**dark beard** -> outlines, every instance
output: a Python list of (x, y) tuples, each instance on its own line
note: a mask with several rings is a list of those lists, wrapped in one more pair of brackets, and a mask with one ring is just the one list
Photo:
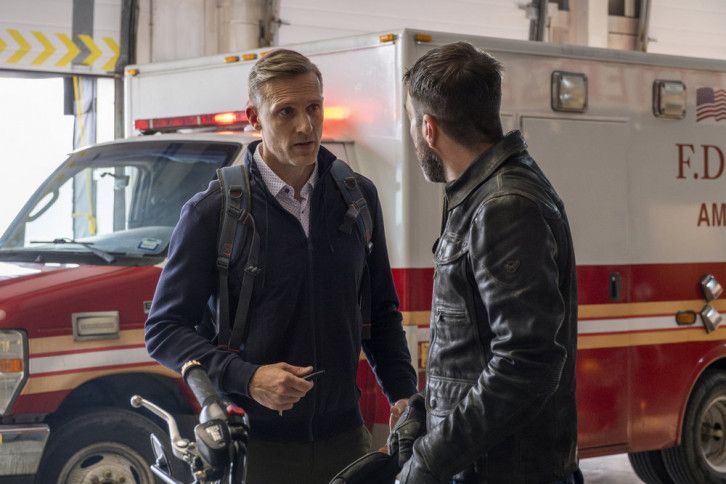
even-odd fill
[(423, 173), (425, 177), (429, 182), (438, 183), (446, 183), (446, 177), (443, 162), (423, 140), (420, 138), (415, 141), (416, 153)]

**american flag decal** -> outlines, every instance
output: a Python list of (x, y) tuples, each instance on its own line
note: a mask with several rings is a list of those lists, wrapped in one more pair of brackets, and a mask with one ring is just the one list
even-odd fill
[(720, 89), (714, 89), (706, 87), (697, 89), (697, 104), (696, 121), (698, 122), (712, 117), (715, 121), (726, 120), (726, 90)]

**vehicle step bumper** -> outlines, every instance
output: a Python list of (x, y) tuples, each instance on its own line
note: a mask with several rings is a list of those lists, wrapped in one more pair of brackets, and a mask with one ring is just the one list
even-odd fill
[(0, 476), (32, 474), (36, 473), (50, 432), (48, 425), (42, 424), (35, 424), (31, 425), (0, 425)]

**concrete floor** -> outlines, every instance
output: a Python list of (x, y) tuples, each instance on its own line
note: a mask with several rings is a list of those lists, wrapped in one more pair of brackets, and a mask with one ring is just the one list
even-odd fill
[(618, 455), (581, 460), (580, 464), (585, 480), (585, 484), (642, 484), (642, 482), (636, 475), (631, 467), (626, 454), (620, 454)]

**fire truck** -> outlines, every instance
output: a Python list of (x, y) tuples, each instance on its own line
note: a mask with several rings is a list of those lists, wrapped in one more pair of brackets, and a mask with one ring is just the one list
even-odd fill
[[(561, 195), (569, 213), (575, 245), (579, 296), (577, 375), (580, 458), (627, 453), (638, 476), (652, 483), (716, 482), (726, 480), (726, 330), (718, 326), (726, 306), (719, 281), (726, 281), (726, 62), (491, 38), (403, 30), (302, 44), (292, 47), (310, 57), (323, 73), (325, 104), (324, 145), (376, 183), (382, 203), (392, 266), (409, 346), (422, 386), (425, 380), (433, 273), (431, 246), (440, 231), (442, 187), (424, 181), (409, 136), (401, 78), (405, 69), (432, 47), (464, 39), (494, 54), (504, 65), (502, 120), (505, 130), (521, 129), (534, 156)], [(149, 432), (162, 433), (157, 420), (127, 407), (130, 394), (139, 393), (179, 415), (191, 415), (195, 410), (179, 376), (150, 360), (143, 345), (143, 325), (164, 260), (166, 247), (184, 201), (206, 187), (218, 167), (241, 162), (245, 146), (256, 137), (244, 115), (248, 69), (267, 52), (263, 49), (187, 60), (127, 67), (125, 87), (127, 138), (77, 150), (42, 184), (0, 238), (0, 473), (12, 480), (37, 474), (39, 482), (151, 482)], [(363, 414), (378, 443), (387, 435), (388, 405), (363, 357), (358, 376)]]

